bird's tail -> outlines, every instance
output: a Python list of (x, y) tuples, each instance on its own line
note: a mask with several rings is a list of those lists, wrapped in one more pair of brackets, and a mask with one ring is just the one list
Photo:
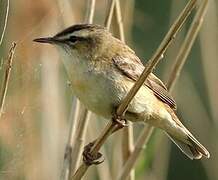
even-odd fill
[(181, 140), (168, 133), (167, 134), (170, 138), (179, 148), (183, 153), (191, 159), (199, 159), (203, 156), (202, 155), (209, 159), (210, 155), (206, 148), (201, 144), (200, 143), (190, 132), (187, 132), (187, 139), (184, 141)]
[(183, 153), (191, 159), (201, 159), (202, 157), (203, 156), (207, 158), (211, 157), (210, 156), (210, 154), (208, 151), (188, 130), (180, 121), (171, 108), (167, 108), (167, 109), (170, 114), (175, 126), (170, 128), (164, 129), (167, 131), (165, 131), (170, 138), (179, 148)]

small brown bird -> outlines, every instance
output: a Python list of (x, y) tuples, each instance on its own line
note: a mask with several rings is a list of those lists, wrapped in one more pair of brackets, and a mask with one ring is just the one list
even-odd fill
[[(88, 24), (77, 24), (66, 29), (52, 37), (34, 39), (34, 41), (42, 43), (49, 43), (57, 46), (60, 52), (70, 80), (72, 84), (72, 88), (75, 94), (87, 108), (98, 115), (108, 118), (112, 117), (114, 111), (139, 77), (143, 71), (144, 67), (140, 60), (132, 49), (118, 39), (112, 36), (110, 32), (104, 28), (98, 25)], [(184, 153), (191, 159), (199, 159), (203, 156), (209, 158), (210, 154), (204, 146), (200, 144), (198, 140), (191, 134), (179, 120), (175, 113), (176, 103), (168, 92), (167, 89), (160, 79), (151, 73), (130, 104), (124, 118), (134, 122), (143, 122), (148, 123), (165, 131), (171, 139), (180, 149)]]

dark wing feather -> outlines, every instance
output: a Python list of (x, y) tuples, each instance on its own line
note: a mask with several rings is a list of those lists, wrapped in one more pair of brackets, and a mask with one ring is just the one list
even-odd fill
[[(113, 58), (113, 61), (116, 67), (124, 74), (129, 78), (135, 81), (139, 78), (144, 69), (144, 67), (143, 65), (137, 56), (133, 54), (132, 57), (128, 58), (120, 56), (117, 56)], [(145, 80), (145, 85), (151, 89), (154, 92), (155, 96), (163, 102), (169, 105), (172, 109), (176, 109), (176, 103), (169, 93), (168, 92), (166, 87), (161, 80), (151, 73), (148, 77), (146, 81)]]

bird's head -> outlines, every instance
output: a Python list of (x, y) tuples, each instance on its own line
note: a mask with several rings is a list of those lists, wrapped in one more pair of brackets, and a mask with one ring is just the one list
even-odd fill
[(76, 54), (80, 56), (96, 56), (100, 53), (107, 47), (108, 47), (110, 43), (113, 38), (110, 32), (103, 27), (98, 25), (90, 24), (76, 24), (56, 34), (55, 36), (51, 37), (46, 37), (34, 39), (35, 42), (43, 43), (47, 43), (58, 46), (58, 47), (62, 49), (67, 53), (71, 53)]

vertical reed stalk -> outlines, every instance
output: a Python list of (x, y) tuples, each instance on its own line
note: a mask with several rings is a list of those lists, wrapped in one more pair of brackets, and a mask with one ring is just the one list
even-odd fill
[(3, 64), (6, 65), (2, 67), (5, 67), (4, 76), (2, 84), (2, 88), (0, 94), (1, 92), (0, 101), (0, 118), (1, 120), (1, 115), (2, 117), (4, 107), (5, 101), (6, 96), (9, 82), (10, 78), (11, 71), (13, 60), (14, 52), (15, 54), (16, 43), (14, 42), (11, 47), (9, 51), (8, 58), (7, 58), (5, 63)]
[(3, 28), (1, 34), (0, 41), (0, 45), (1, 45), (3, 40), (6, 29), (8, 18), (9, 11), (10, 1), (9, 0), (5, 1), (7, 2), (6, 7), (5, 13), (5, 17), (2, 19), (4, 19)]
[[(14, 52), (16, 47), (16, 43), (13, 43), (11, 48), (10, 48), (8, 56), (7, 61), (5, 64), (4, 62), (2, 63), (7, 65), (6, 66), (4, 74), (4, 79), (3, 79), (0, 99), (0, 120), (3, 112), (3, 110), (4, 104), (7, 91), (9, 81), (10, 73), (12, 65)], [(3, 28), (0, 37), (0, 46), (1, 46), (4, 36), (6, 29), (8, 17), (9, 9), (9, 5), (10, 1), (8, 0), (7, 1), (5, 13), (5, 17), (2, 19), (4, 19)]]
[[(122, 140), (122, 151), (123, 163), (124, 165), (126, 161), (129, 157), (132, 152), (134, 147), (133, 132), (133, 127), (131, 122), (129, 122), (127, 127), (123, 129)], [(118, 27), (119, 33), (119, 37), (121, 41), (125, 42), (124, 28), (123, 23), (121, 9), (120, 5), (120, 1), (118, 0), (116, 0), (115, 5), (115, 15)], [(134, 169), (131, 169), (131, 171), (128, 180), (134, 180), (135, 178), (135, 174)]]
[(104, 25), (107, 29), (109, 29), (111, 24), (114, 10), (116, 0), (110, 0), (110, 2), (108, 6), (109, 8), (108, 7), (108, 12), (107, 12), (105, 20)]

